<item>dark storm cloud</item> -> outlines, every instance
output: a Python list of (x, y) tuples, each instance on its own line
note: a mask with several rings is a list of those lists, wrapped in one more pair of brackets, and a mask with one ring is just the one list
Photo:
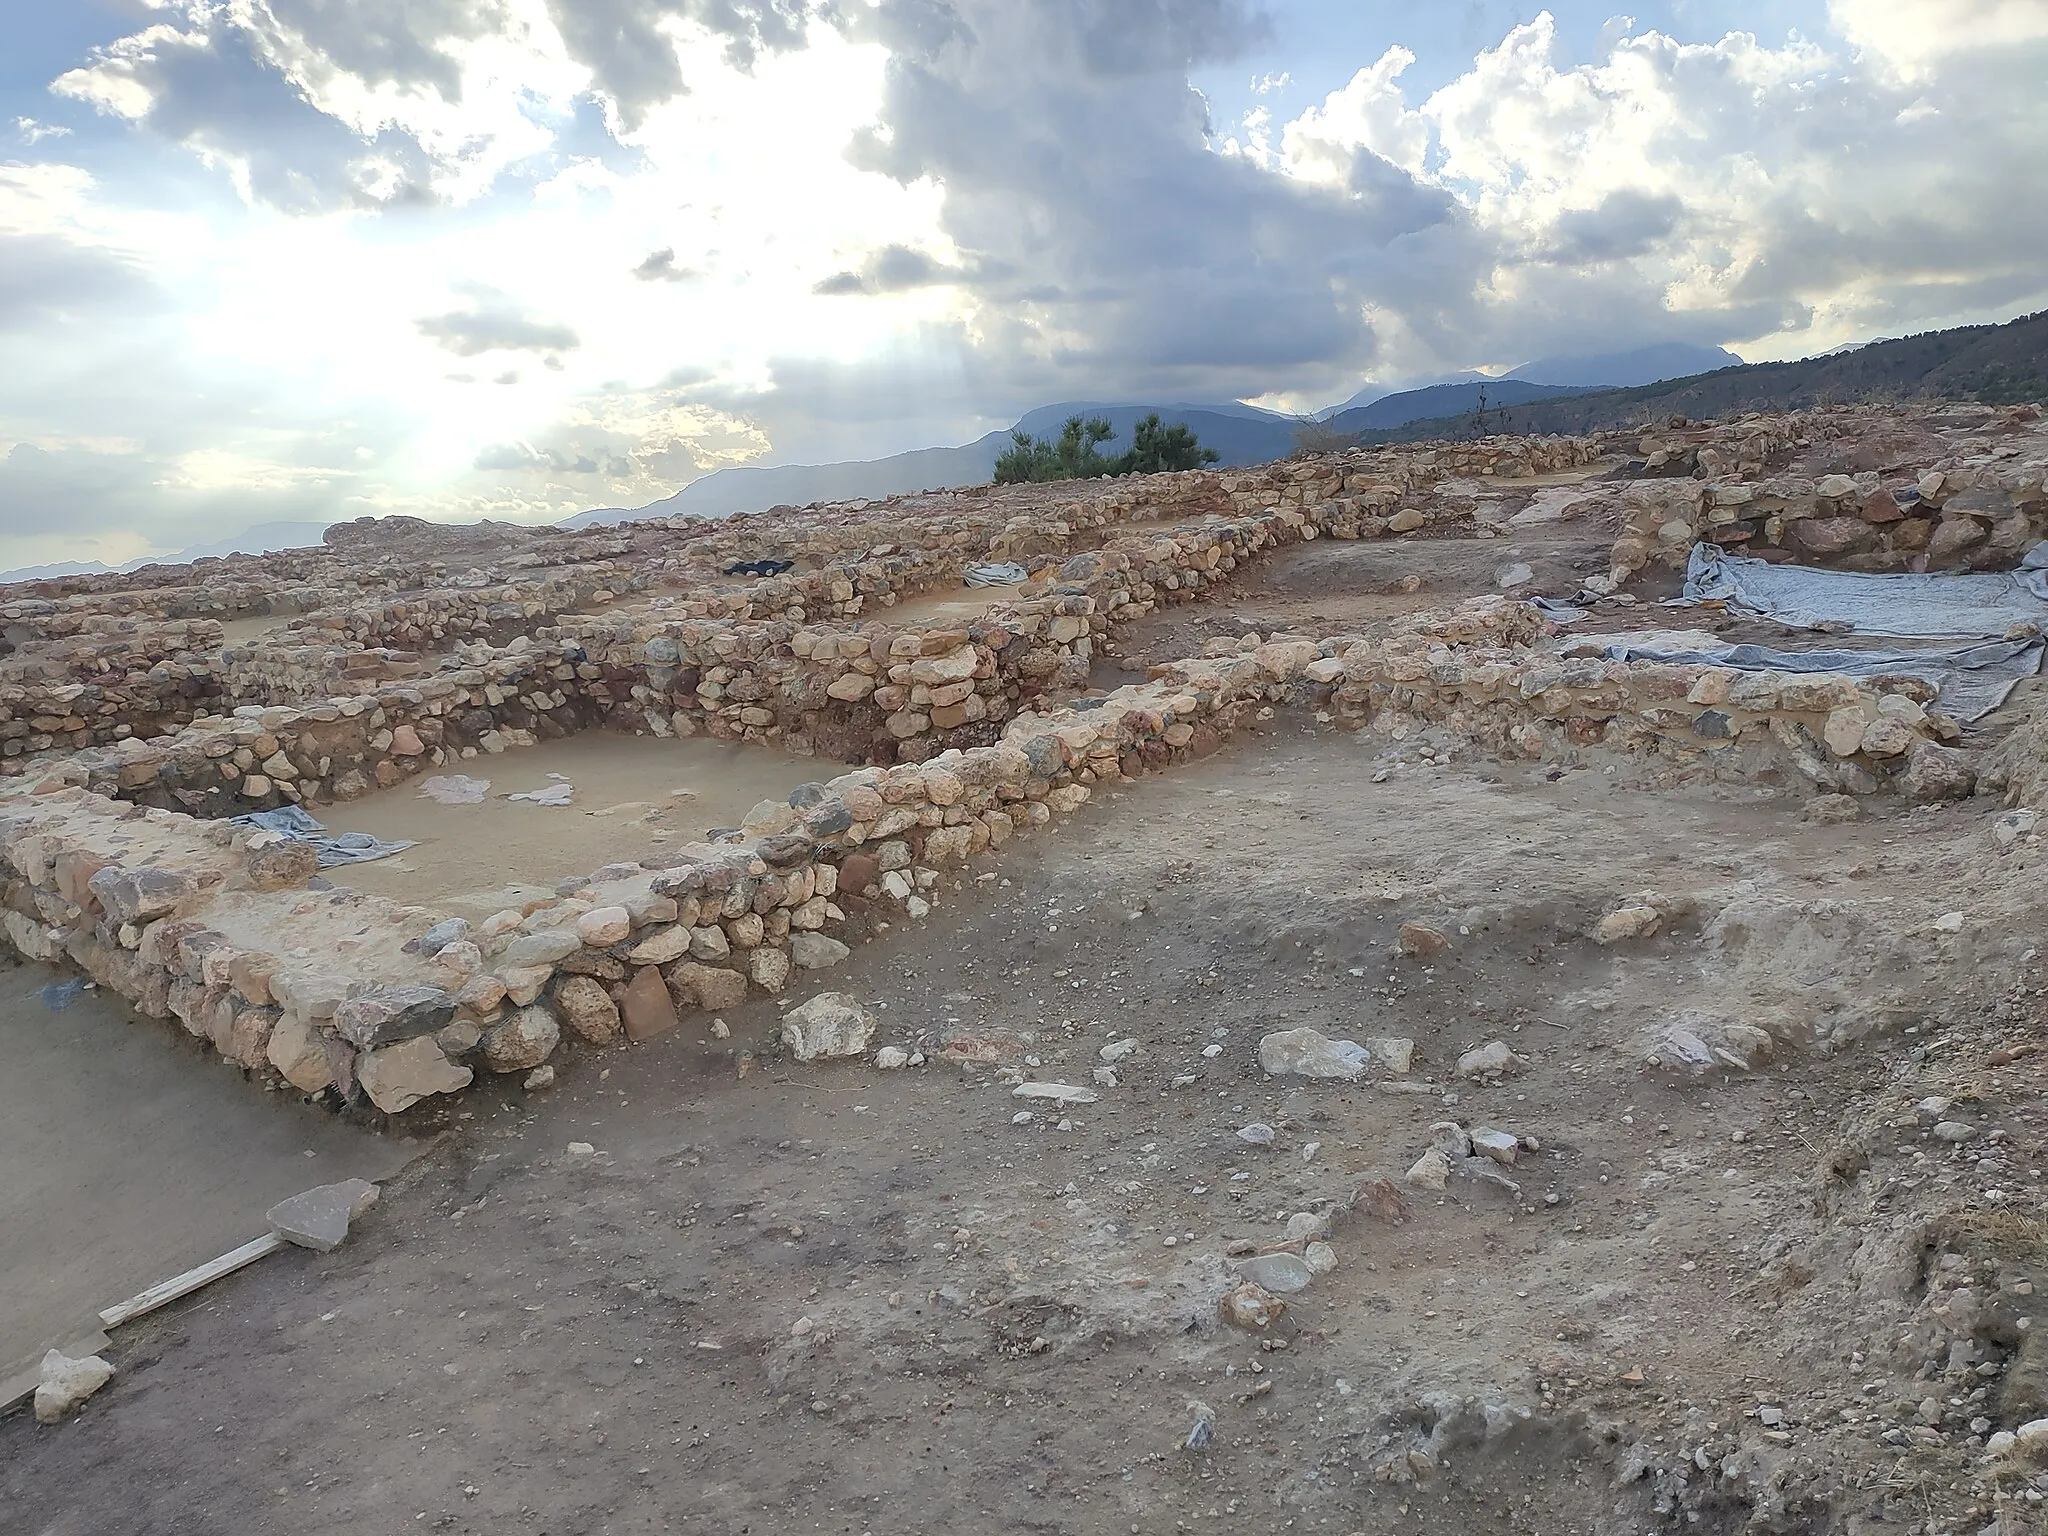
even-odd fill
[[(962, 272), (948, 274), (1003, 323), (991, 328), (1038, 363), (1110, 387), (1217, 387), (1234, 394), (1260, 382), (1243, 372), (1354, 368), (1371, 360), (1375, 341), (1362, 313), (1384, 271), (1415, 259), (1397, 248), (1459, 240), (1466, 221), (1451, 197), (1368, 155), (1346, 189), (1311, 186), (1214, 152), (1204, 101), (1187, 83), (1188, 68), (1224, 60), (1266, 35), (1264, 10), (1235, 0), (889, 0), (848, 25), (891, 49), (880, 130), (856, 141), (855, 162), (906, 182), (929, 176), (945, 186), (944, 228), (965, 256)], [(820, 292), (881, 292), (880, 274), (866, 268), (829, 277)], [(1464, 282), (1479, 264), (1468, 258), (1435, 264), (1440, 278)]]

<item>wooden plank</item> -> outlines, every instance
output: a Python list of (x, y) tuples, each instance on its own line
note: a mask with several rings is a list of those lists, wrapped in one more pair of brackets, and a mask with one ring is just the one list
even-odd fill
[(99, 1313), (103, 1326), (110, 1328), (142, 1316), (244, 1267), (285, 1246), (285, 1240), (273, 1234), (266, 1234), (221, 1256), (149, 1288), (133, 1298)]

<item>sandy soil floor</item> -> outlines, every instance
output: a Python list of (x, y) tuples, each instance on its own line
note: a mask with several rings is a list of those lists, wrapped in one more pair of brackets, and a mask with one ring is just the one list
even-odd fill
[[(762, 799), (782, 799), (796, 786), (841, 771), (827, 762), (741, 745), (701, 739), (672, 740), (594, 732), (452, 764), (442, 772), (489, 780), (491, 789), (481, 804), (448, 806), (426, 798), (414, 780), (363, 800), (321, 808), (320, 818), (335, 830), (368, 832), (387, 839), (414, 841), (419, 845), (389, 859), (329, 870), (326, 877), (341, 884), (475, 918), (514, 904), (520, 891), (551, 894), (555, 883), (616, 860), (636, 860), (665, 846), (680, 846), (717, 827), (735, 827)], [(573, 805), (557, 808), (508, 799), (508, 793), (545, 789), (563, 775), (576, 787)]]
[(1452, 605), (1467, 597), (1500, 591), (1499, 579), (1512, 565), (1527, 564), (1533, 575), (1522, 591), (1562, 596), (1575, 592), (1584, 577), (1606, 571), (1612, 531), (1590, 520), (1491, 538), (1405, 538), (1354, 541), (1322, 540), (1285, 547), (1240, 573), (1213, 598), (1162, 609), (1120, 629), (1109, 644), (1115, 655), (1134, 670), (1198, 653), (1211, 636), (1290, 630), (1319, 635), (1363, 633), (1375, 623)]
[[(775, 1053), (772, 1003), (731, 1013), (732, 1034), (569, 1058), (551, 1094), (486, 1083), (437, 1121), (451, 1132), (335, 1255), (285, 1254), (121, 1335), (118, 1380), (63, 1429), (0, 1423), (0, 1507), (42, 1536), (178, 1530), (542, 1532), (1515, 1532), (1975, 1532), (1969, 1426), (2006, 1421), (2026, 1361), (1992, 1345), (1960, 1362), (1928, 1310), (1953, 1262), (1981, 1271), (1976, 1306), (2048, 1283), (2048, 1241), (2010, 1213), (2040, 1206), (2043, 1056), (1991, 1051), (2041, 1039), (2036, 855), (1996, 855), (1982, 804), (1826, 826), (1755, 790), (1640, 794), (1617, 816), (1612, 777), (1389, 759), (1370, 741), (1287, 730), (1113, 798), (974, 871), (925, 924), (862, 946), (826, 983), (885, 1006), (886, 1041), (976, 1038), (1016, 1068), (797, 1066)], [(1218, 1324), (1231, 1243), (1274, 1244), (1293, 1213), (1330, 1214), (1335, 1262), (1263, 1337)], [(1294, 1026), (1415, 1041), (1413, 1070), (1352, 1085), (1265, 1077), (1256, 1063), (1262, 1033)], [(1689, 1082), (1646, 1064), (1647, 1045), (1669, 1023), (1719, 1020), (1764, 1025), (1778, 1043), (1770, 1062)], [(1445, 1119), (1531, 1138), (1503, 1185), (1459, 1178), (1438, 1194), (1399, 1181)], [(1115, 1086), (1065, 1113), (1011, 1095), (1015, 1074), (1082, 1085), (1121, 1040)], [(1658, 891), (1668, 919), (1654, 936), (1604, 948), (1585, 936), (1625, 896)], [(1459, 1053), (1498, 1038), (1524, 1063), (1493, 1083), (1458, 1079)], [(1402, 922), (1431, 924), (1449, 947), (1423, 961), (1396, 953)], [(1970, 1138), (1935, 1139), (1913, 1105), (1944, 1095)], [(1215, 1426), (1207, 1449), (1183, 1448), (1200, 1404)]]
[(225, 646), (240, 645), (284, 628), (289, 621), (289, 615), (270, 614), (266, 615), (247, 615), (222, 622)]
[(959, 587), (918, 594), (890, 606), (868, 602), (858, 622), (865, 625), (884, 624), (892, 626), (958, 624), (964, 625), (981, 616), (997, 603), (1015, 600), (1015, 588), (1001, 587), (976, 589)]
[(257, 1094), (178, 1027), (139, 1021), (96, 991), (83, 991), (50, 967), (10, 965), (0, 973), (0, 1245), (0, 1384), (35, 1362), (46, 1348), (71, 1345), (98, 1333), (98, 1311), (264, 1233), (263, 1212), (277, 1201), (318, 1183), (395, 1174), (412, 1149), (397, 1140), (315, 1113), (287, 1097)]

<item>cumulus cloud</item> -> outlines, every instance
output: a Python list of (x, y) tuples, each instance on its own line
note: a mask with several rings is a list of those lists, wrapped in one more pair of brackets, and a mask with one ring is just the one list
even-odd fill
[(94, 51), (90, 60), (53, 81), (51, 89), (189, 148), (228, 172), (245, 198), (299, 211), (474, 197), (510, 164), (547, 148), (552, 138), (533, 111), (567, 103), (581, 81), (550, 32), (523, 25), (512, 0), (151, 0), (169, 18)]
[(685, 92), (687, 85), (675, 42), (679, 32), (694, 26), (724, 39), (727, 62), (748, 69), (762, 53), (793, 49), (803, 44), (809, 22), (823, 7), (806, 0), (549, 0), (548, 9), (570, 56), (589, 68), (597, 86), (615, 106), (624, 128), (639, 128), (652, 108)]
[[(1459, 262), (1432, 253), (1461, 218), (1455, 201), (1397, 168), (1333, 186), (1274, 175), (1247, 158), (1216, 154), (1204, 101), (1187, 82), (1190, 67), (1229, 56), (1265, 34), (1263, 12), (1232, 0), (1148, 0), (1138, 7), (1099, 0), (884, 0), (863, 25), (892, 52), (880, 128), (855, 142), (856, 160), (907, 182), (924, 177), (944, 187), (943, 230), (962, 257), (959, 280), (979, 343), (1018, 380), (1056, 376), (1077, 390), (1152, 389), (1237, 393), (1252, 370), (1294, 370), (1333, 378), (1371, 362), (1377, 343), (1365, 310), (1380, 268), (1397, 274), (1424, 261), (1455, 282)], [(841, 290), (874, 291), (865, 272), (835, 280)]]
[(922, 251), (900, 244), (891, 244), (874, 253), (856, 269), (846, 269), (819, 281), (812, 290), (822, 296), (894, 293), (938, 285), (957, 280), (965, 274)]
[(678, 266), (674, 249), (669, 246), (651, 253), (632, 269), (633, 276), (643, 281), (687, 282), (700, 276), (694, 269)]
[(48, 323), (116, 309), (131, 309), (153, 302), (159, 297), (147, 279), (128, 261), (116, 253), (81, 246), (51, 234), (13, 234), (0, 229), (0, 332), (22, 332), (40, 328)]
[(1412, 89), (1413, 54), (1396, 45), (1286, 122), (1270, 89), (1244, 123), (1218, 123), (1190, 76), (1274, 40), (1257, 0), (150, 0), (135, 31), (82, 59), (53, 88), (103, 115), (33, 149), (49, 157), (139, 133), (186, 148), (254, 207), (166, 186), (157, 149), (118, 187), (56, 162), (0, 170), (0, 506), (34, 527), (68, 479), (91, 519), (181, 518), (267, 496), (310, 518), (375, 510), (527, 517), (658, 498), (705, 470), (749, 459), (863, 456), (973, 436), (1047, 400), (1115, 396), (1324, 404), (1370, 375), (1400, 377), (1685, 339), (1772, 355), (2047, 304), (2048, 10), (2034, 0), (1830, 0), (1828, 31), (1771, 46), (1744, 32), (1686, 42), (1617, 21), (1590, 55), (1567, 57), (1548, 15), (1506, 32), (1433, 91)]
[(552, 356), (581, 346), (579, 335), (567, 325), (538, 319), (499, 299), (482, 302), (471, 308), (420, 318), (415, 322), (420, 333), (435, 340), (441, 347), (460, 356), (468, 357), (494, 351), (528, 351)]
[[(1466, 304), (1402, 316), (1415, 340), (1438, 361), (1507, 362), (1532, 354), (1585, 349), (1589, 331), (1611, 345), (1670, 338), (1757, 343), (1762, 351), (1794, 351), (1896, 326), (1911, 315), (1931, 324), (2048, 293), (2036, 252), (2048, 227), (2048, 205), (2036, 194), (2015, 205), (2014, 191), (2043, 187), (2048, 109), (2022, 81), (2048, 68), (2048, 24), (2024, 20), (2000, 0), (1837, 0), (1832, 12), (1862, 51), (1795, 39), (1773, 49), (1740, 32), (1710, 44), (1684, 44), (1654, 32), (1619, 37), (1596, 61), (1562, 62), (1549, 15), (1513, 30), (1460, 77), (1411, 106), (1398, 83), (1407, 58), (1396, 49), (1285, 129), (1279, 171), (1325, 182), (1346, 152), (1370, 152), (1457, 198), (1477, 239), (1490, 245), (1488, 270)], [(1913, 56), (1971, 88), (1940, 92), (1940, 107), (1926, 111), (1926, 81), (1907, 78), (1888, 49), (1913, 50), (1938, 25), (1952, 30), (1939, 47)]]
[(641, 503), (658, 499), (705, 470), (755, 459), (768, 445), (757, 429), (680, 389), (616, 389), (600, 392), (570, 407), (560, 418), (519, 439), (491, 444), (477, 454), (472, 469), (510, 477), (518, 495), (537, 498), (598, 496)]

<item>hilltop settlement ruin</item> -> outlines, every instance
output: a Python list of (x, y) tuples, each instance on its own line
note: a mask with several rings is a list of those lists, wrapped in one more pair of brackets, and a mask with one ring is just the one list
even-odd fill
[[(2048, 425), (2034, 407), (1837, 406), (1603, 434), (1394, 445), (1239, 469), (948, 492), (575, 530), (379, 519), (332, 527), (323, 547), (0, 588), (0, 931), (18, 956), (82, 980), (197, 1050), (321, 1114), (446, 1137), (380, 1206), (351, 1262), (471, 1276), (462, 1306), (519, 1311), (481, 1270), (557, 1266), (612, 1302), (567, 1303), (554, 1326), (632, 1343), (682, 1416), (589, 1449), (544, 1492), (506, 1460), (447, 1495), (448, 1529), (528, 1516), (580, 1531), (661, 1509), (691, 1529), (880, 1528), (906, 1529), (2037, 1532), (2048, 1528), (2048, 1237), (2038, 810), (2047, 802)], [(533, 1149), (509, 1197), (487, 1134), (579, 1093), (612, 1102), (691, 1104), (632, 1151), (586, 1134)], [(439, 1505), (415, 1484), (302, 1509), (292, 1529), (396, 1529)], [(81, 1417), (105, 1456), (180, 1457), (172, 1429), (124, 1429), (121, 1377)], [(953, 1449), (947, 1504), (904, 1505), (915, 1443)], [(17, 1451), (1, 1497), (34, 1498), (55, 1434)], [(435, 1339), (423, 1301), (379, 1335), (391, 1361)], [(743, 1412), (760, 1463), (686, 1431)], [(819, 1475), (848, 1436), (897, 1468)], [(319, 1438), (303, 1407), (273, 1408), (280, 1446)], [(658, 1208), (675, 1250), (619, 1246)], [(218, 1497), (278, 1500), (260, 1465)], [(500, 1405), (547, 1387), (501, 1376)]]

